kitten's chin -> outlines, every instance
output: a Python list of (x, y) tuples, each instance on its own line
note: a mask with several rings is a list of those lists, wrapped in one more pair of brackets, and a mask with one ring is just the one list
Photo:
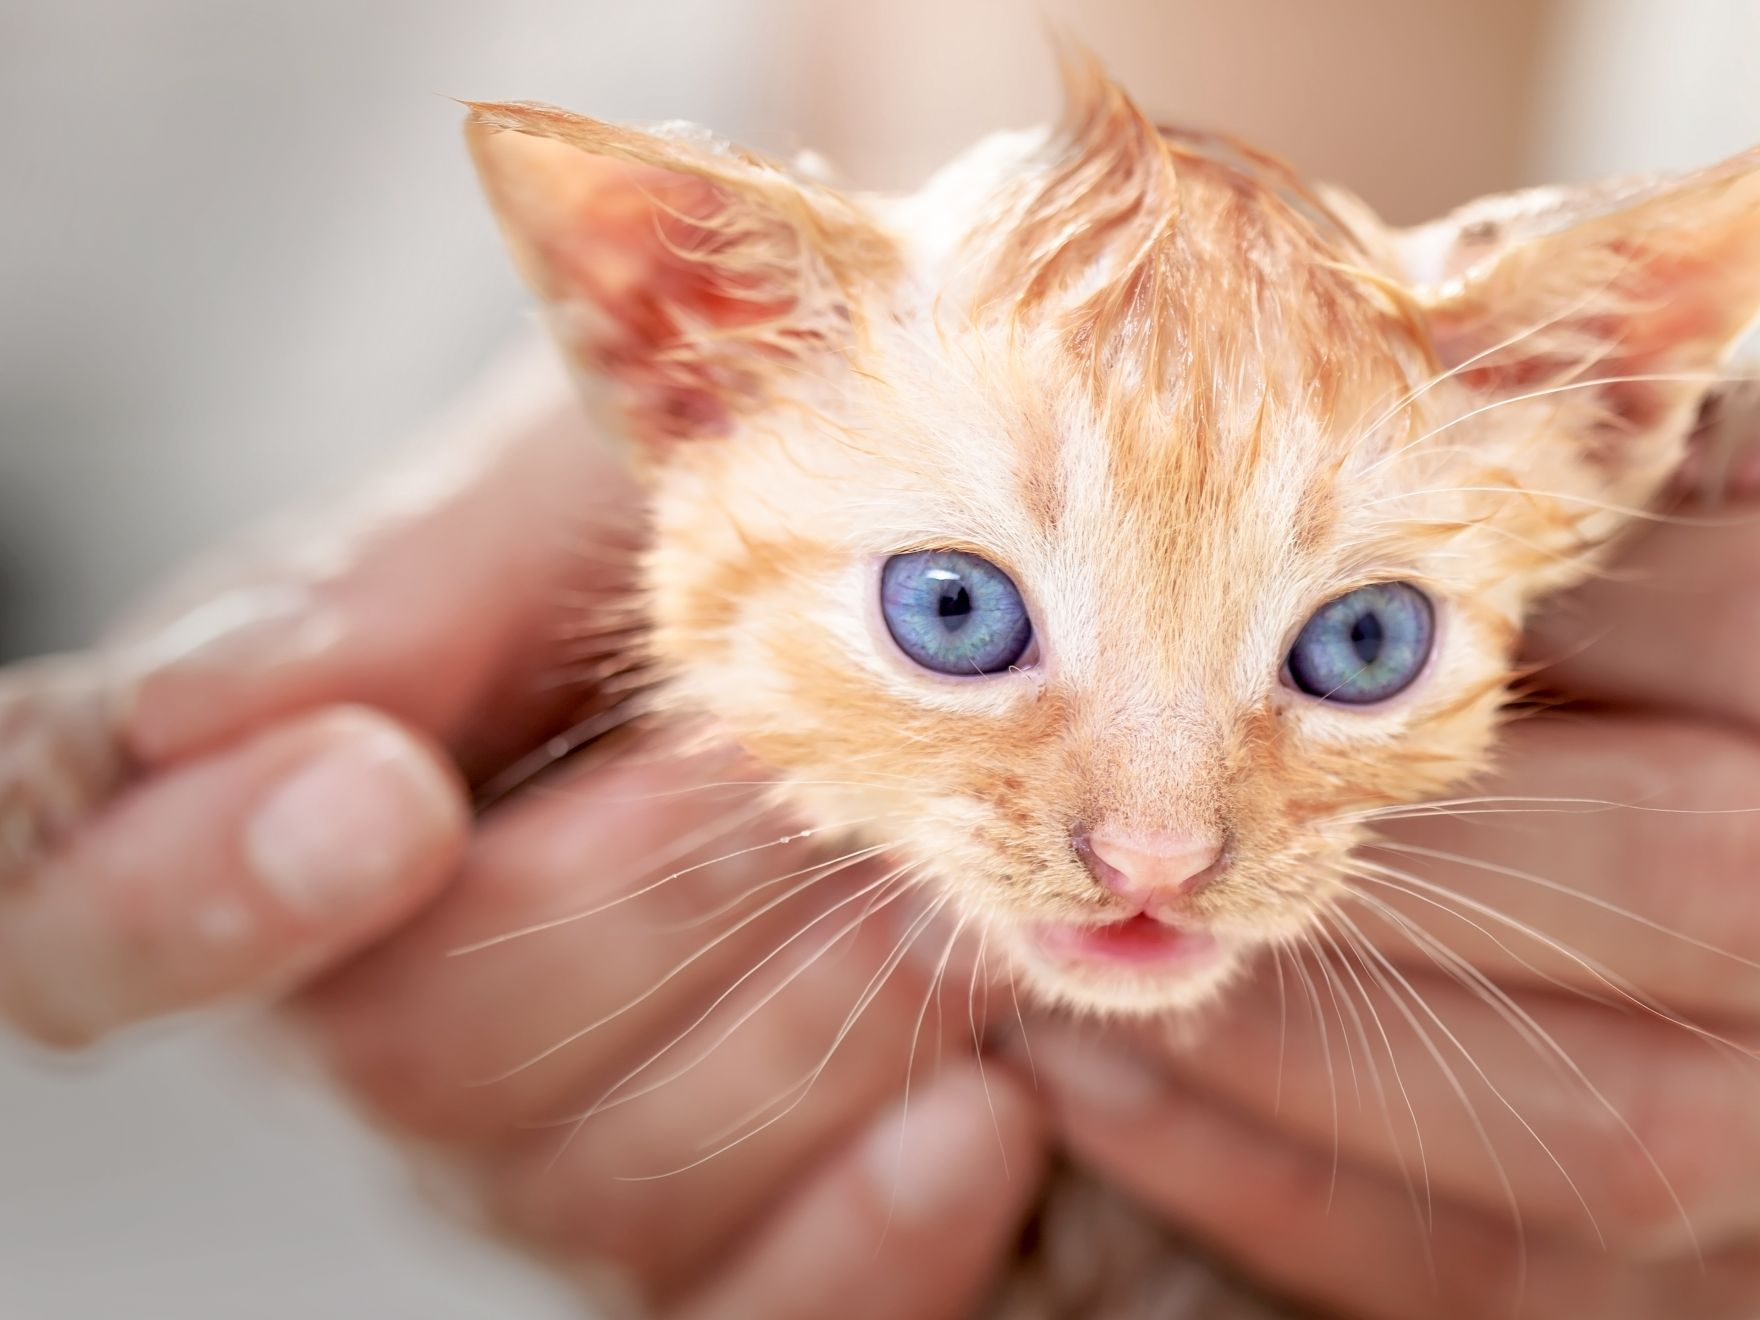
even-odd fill
[(1196, 1008), (1214, 997), (1237, 968), (1241, 952), (1234, 942), (1216, 932), (1173, 926), (1143, 916), (1102, 926), (1055, 924), (1023, 926), (1014, 931), (1015, 956), (1041, 997), (1086, 1011), (1147, 1015)]

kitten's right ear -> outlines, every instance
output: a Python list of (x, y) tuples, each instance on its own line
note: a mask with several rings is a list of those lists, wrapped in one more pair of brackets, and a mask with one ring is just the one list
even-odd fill
[(762, 405), (780, 373), (810, 371), (849, 339), (859, 324), (858, 294), (890, 279), (899, 264), (895, 246), (849, 199), (771, 163), (680, 127), (647, 133), (529, 104), (473, 104), (465, 131), (484, 186), (522, 275), (544, 302), (554, 331), (612, 413), (612, 422), (645, 450), (726, 430), (740, 411)]

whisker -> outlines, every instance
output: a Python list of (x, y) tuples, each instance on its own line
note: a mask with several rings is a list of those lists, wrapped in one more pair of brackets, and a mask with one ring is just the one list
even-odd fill
[(1588, 1083), (1557, 1039), (1547, 1032), (1499, 986), (1455, 950), (1389, 905), (1369, 895), (1359, 893), (1354, 896), (1387, 921), (1449, 978), (1493, 1009), (1561, 1080)]
[(1650, 930), (1753, 970), (1760, 971), (1760, 963), (1665, 925), (1598, 896), (1540, 876), (1462, 855), (1415, 845), (1379, 840), (1362, 845), (1367, 848), (1423, 857), (1442, 862), (1464, 865), (1509, 878), (1533, 884), (1547, 891), (1573, 898)]
[[(730, 914), (757, 895), (802, 873), (797, 871), (755, 884), (708, 912), (694, 916), (687, 921), (656, 927), (659, 932), (674, 933), (702, 927)], [(887, 851), (889, 845), (877, 844), (853, 850), (830, 860), (857, 863), (871, 859)]]
[(1329, 823), (1347, 824), (1425, 818), (1430, 816), (1465, 817), (1480, 815), (1559, 814), (1592, 815), (1621, 810), (1653, 814), (1718, 817), (1760, 813), (1760, 807), (1706, 808), (1673, 808), (1634, 803), (1582, 799), (1583, 810), (1573, 810), (1566, 806), (1552, 808), (1515, 806), (1506, 808), (1501, 807), (1470, 805), (1455, 810), (1446, 803), (1419, 803), (1400, 808), (1387, 808), (1371, 816), (1329, 818)]
[(1008, 972), (1010, 996), (1019, 1029), (1022, 1044), (1035, 1092), (1039, 1090), (1039, 1081), (1028, 1032), (1018, 994), (1015, 969), (1011, 959), (1006, 964)]
[[(1419, 998), (1418, 1004), (1464, 1059), (1502, 1107), (1507, 1111), (1538, 1145), (1566, 1182), (1582, 1209), (1603, 1248), (1606, 1244), (1604, 1235), (1586, 1197), (1563, 1163), (1528, 1120), (1492, 1081), (1489, 1075), (1427, 1002)], [(1404, 977), (1395, 970), (1394, 975), (1404, 982)]]
[[(1330, 1037), (1318, 993), (1302, 959), (1297, 955), (1293, 964), (1304, 986), (1320, 1039), (1320, 1050), (1327, 1078), (1334, 1146), (1328, 1196), (1328, 1207), (1330, 1208), (1336, 1188), (1341, 1159), (1341, 1129), (1337, 1085)], [(1304, 943), (1311, 947), (1311, 941), (1304, 935)]]
[[(627, 794), (612, 796), (595, 793), (594, 800), (634, 805), (674, 799), (713, 790), (748, 791), (760, 788), (837, 787), (868, 790), (910, 786), (919, 782), (902, 775), (865, 779), (804, 779), (800, 778), (738, 779), (715, 781), (640, 794)], [(569, 789), (555, 788), (548, 791), (555, 795), (568, 795)]]
[[(546, 932), (592, 917), (653, 892), (671, 882), (714, 866), (775, 847), (802, 841), (825, 831), (825, 827), (809, 827), (788, 833), (763, 843), (736, 850), (672, 872), (646, 885), (585, 909), (536, 923), (452, 950), (448, 956), (462, 956), (479, 952), (511, 941)], [(809, 866), (783, 876), (784, 881), (814, 868)], [(851, 824), (866, 823), (879, 818), (869, 817)]]
[(665, 1173), (620, 1179), (626, 1181), (650, 1181), (688, 1171), (756, 1136), (769, 1127), (785, 1118), (803, 1103), (862, 1014), (879, 995), (918, 937), (927, 930), (951, 899), (944, 897), (927, 907), (911, 924), (864, 989), (820, 1061), (804, 1078), (752, 1112), (734, 1128), (753, 1122), (768, 1109), (788, 1101), (781, 1110), (738, 1136), (729, 1136), (730, 1129), (724, 1128), (719, 1135), (729, 1138), (700, 1159)]
[(931, 997), (938, 1000), (940, 986), (954, 948), (970, 917), (961, 915), (945, 945), (916, 1019), (907, 1056), (907, 1065), (899, 1123), (899, 1135), (895, 1157), (895, 1168), (888, 1203), (888, 1209), (876, 1249), (886, 1236), (896, 1207), (897, 1190), (902, 1178), (903, 1156), (908, 1124), (916, 1048)]
[(1541, 490), (1515, 485), (1458, 485), (1454, 486), (1419, 488), (1366, 501), (1364, 507), (1372, 508), (1405, 500), (1451, 494), (1484, 494), (1505, 497), (1538, 497), (1581, 506), (1589, 509), (1616, 514), (1625, 519), (1669, 526), (1702, 529), (1730, 528), (1748, 526), (1760, 519), (1760, 514), (1751, 513), (1726, 517), (1691, 517), (1621, 504), (1570, 491)]
[(1332, 915), (1345, 939), (1356, 949), (1364, 967), (1411, 1029), (1465, 1110), (1483, 1149), (1490, 1158), (1507, 1203), (1518, 1244), (1518, 1272), (1515, 1310), (1519, 1311), (1526, 1290), (1528, 1258), (1525, 1222), (1514, 1186), (1477, 1109), (1455, 1071), (1405, 997), (1393, 987), (1396, 981), (1408, 996), (1432, 1018), (1436, 1016), (1407, 979), (1344, 912), (1335, 910)]
[(1340, 1002), (1336, 982), (1332, 974), (1330, 963), (1311, 933), (1305, 939), (1311, 949), (1339, 1025), (1340, 1037), (1345, 1043), (1353, 1090), (1359, 1112), (1363, 1110), (1364, 1100), (1360, 1078), (1358, 1074), (1355, 1050)]
[[(1465, 895), (1407, 873), (1358, 858), (1355, 865), (1379, 873), (1357, 877), (1404, 892), (1463, 921), (1463, 916), (1437, 901), (1439, 897), (1452, 900), (1531, 939), (1581, 967), (1625, 1003), (1708, 1042), (1725, 1048), (1750, 1061), (1760, 1061), (1760, 1053), (1738, 1042), (1685, 1020), (1600, 962), (1526, 922)], [(1605, 1003), (1580, 988), (1559, 982), (1511, 951), (1510, 955), (1552, 984), (1561, 986), (1575, 996)], [(1490, 931), (1484, 931), (1487, 938), (1507, 949)]]
[[(1619, 998), (1604, 996), (1567, 981), (1540, 968), (1513, 948), (1493, 930), (1436, 897), (1405, 886), (1424, 882), (1409, 873), (1359, 857), (1352, 863), (1357, 870), (1346, 879), (1385, 884), (1473, 929), (1538, 980), (1572, 997), (1615, 1009), (1641, 1002), (1630, 987), (1605, 968), (1592, 965), (1588, 967), (1594, 975), (1615, 990)], [(1435, 887), (1435, 892), (1465, 904), (1473, 901), (1441, 887)], [(1537, 939), (1536, 933), (1521, 929), (1515, 919), (1503, 917), (1504, 924)], [(1371, 896), (1352, 886), (1352, 897), (1369, 902)], [(1565, 946), (1556, 951), (1566, 953)]]
[[(1667, 1193), (1700, 1261), (1704, 1260), (1696, 1232), (1684, 1202), (1660, 1162), (1630, 1123), (1567, 1050), (1508, 994), (1458, 953), (1394, 910), (1367, 895), (1358, 895), (1386, 915), (1419, 947), (1428, 946), (1437, 965), (1446, 969), (1447, 963), (1435, 956), (1438, 951), (1457, 967), (1471, 974), (1480, 987), (1479, 995), (1542, 1058), (1557, 1068), (1561, 1064), (1567, 1078), (1581, 1086), (1634, 1144)], [(1463, 985), (1472, 988), (1467, 980), (1456, 975)]]
[[(665, 848), (646, 857), (642, 875), (648, 874), (657, 868), (669, 866), (706, 844), (751, 824), (770, 809), (762, 804), (742, 804), (737, 807), (713, 815), (695, 829), (677, 837)], [(551, 927), (543, 922), (500, 934), (468, 945), (447, 950), (447, 957), (462, 957), (529, 934), (537, 934)], [(557, 920), (560, 924), (589, 917), (597, 912), (576, 913)]]
[[(1005, 1141), (993, 1097), (988, 1084), (984, 1045), (979, 1032), (975, 999), (975, 991), (981, 974), (986, 972), (985, 954), (993, 919), (987, 919), (980, 934), (978, 950), (975, 956), (971, 984), (968, 991), (968, 1019), (971, 1029), (974, 1052), (1006, 1179), (1012, 1181), (1012, 1174)], [(985, 1017), (988, 1017), (989, 982), (987, 974), (983, 976), (985, 989)]]
[[(911, 868), (902, 866), (843, 899), (814, 918), (726, 988), (700, 1014), (662, 1046), (604, 1091), (593, 1105), (566, 1121), (577, 1124), (653, 1093), (688, 1074), (714, 1054), (731, 1037), (812, 968), (818, 960), (874, 915), (908, 892), (908, 883), (885, 893)], [(863, 910), (837, 930), (813, 955), (793, 970), (684, 1066), (629, 1093), (622, 1090), (682, 1043), (748, 981), (808, 931), (833, 914), (869, 895), (875, 896)]]
[(473, 809), (481, 813), (528, 784), (556, 764), (591, 743), (635, 721), (648, 712), (648, 707), (633, 697), (595, 713), (548, 739), (538, 748), (520, 757), (479, 786), (474, 793)]
[(1402, 449), (1382, 458), (1365, 470), (1364, 476), (1371, 475), (1382, 465), (1398, 455), (1418, 447), (1457, 426), (1504, 408), (1579, 391), (1597, 389), (1620, 384), (1697, 384), (1712, 385), (1737, 382), (1749, 378), (1743, 373), (1652, 372), (1609, 375), (1573, 380), (1495, 399), (1466, 411), (1441, 423), (1408, 442)]
[[(1326, 925), (1327, 940), (1339, 952), (1340, 964), (1351, 979), (1365, 1008), (1373, 1021), (1384, 1048), (1406, 1111), (1410, 1119), (1425, 1189), (1423, 1212), (1419, 1216), (1420, 1224), (1434, 1232), (1434, 1213), (1433, 1190), (1420, 1120), (1399, 1066), (1397, 1055), (1380, 1014), (1350, 958), (1334, 939), (1334, 932)], [(1404, 1151), (1401, 1146), (1401, 1170), (1417, 1214), (1417, 1201)], [(1391, 1133), (1393, 1124), (1384, 1090), (1382, 1100)], [(1346, 940), (1346, 945), (1360, 963), (1362, 954)], [(1431, 1255), (1428, 1236), (1422, 1235), (1427, 1256)], [(1371, 1048), (1365, 1040), (1365, 1053)]]
[(853, 864), (847, 860), (810, 867), (806, 878), (723, 931), (677, 964), (650, 987), (618, 1007), (510, 1069), (478, 1085), (493, 1085), (505, 1081), (551, 1057), (626, 1014), (652, 998), (685, 971), (735, 935), (781, 905)]
[[(1460, 376), (1542, 331), (1562, 323), (1578, 313), (1606, 290), (1597, 288), (1554, 315), (1536, 322), (1513, 333), (1504, 339), (1474, 354), (1449, 369), (1434, 374), (1408, 391), (1367, 426), (1358, 425), (1351, 429), (1366, 441), (1397, 415), (1434, 389)], [(1363, 475), (1368, 477), (1428, 437), (1421, 437), (1386, 455), (1366, 469)]]
[(1274, 1096), (1273, 1116), (1281, 1116), (1281, 1105), (1284, 1088), (1288, 1033), (1288, 1003), (1283, 960), (1286, 947), (1280, 943), (1273, 946), (1274, 962), (1277, 980), (1279, 1004), (1279, 1049)]
[(1403, 819), (1412, 814), (1432, 814), (1451, 808), (1504, 810), (1496, 804), (1508, 803), (1510, 812), (1536, 811), (1551, 814), (1597, 814), (1602, 811), (1620, 809), (1666, 811), (1673, 809), (1649, 807), (1642, 804), (1586, 797), (1562, 797), (1497, 795), (1485, 795), (1430, 800), (1417, 803), (1401, 803), (1338, 814), (1327, 818), (1327, 823), (1338, 824), (1373, 822), (1391, 819)]

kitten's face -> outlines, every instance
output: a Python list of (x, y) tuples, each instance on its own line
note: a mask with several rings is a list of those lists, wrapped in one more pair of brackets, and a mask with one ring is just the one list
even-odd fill
[[(1511, 570), (1532, 552), (1468, 522), (1497, 509), (1433, 487), (1485, 485), (1485, 464), (1395, 454), (1401, 444), (1469, 404), (1446, 388), (1372, 433), (1366, 429), (1408, 389), (1384, 342), (1337, 346), (1379, 361), (1361, 380), (1339, 369), (1331, 392), (1298, 371), (1269, 390), (1260, 379), (1191, 381), (1139, 416), (1109, 416), (1089, 393), (1080, 359), (1042, 326), (1010, 344), (1009, 325), (943, 317), (909, 296), (877, 315), (859, 360), (798, 409), (766, 411), (722, 442), (682, 452), (658, 484), (659, 526), (649, 569), (658, 644), (683, 708), (706, 711), (761, 761), (796, 778), (793, 795), (818, 823), (841, 824), (912, 859), (1042, 987), (1081, 1003), (1156, 1006), (1199, 997), (1257, 942), (1294, 936), (1333, 895), (1362, 811), (1435, 793), (1479, 763), (1496, 711), (1524, 589)], [(1002, 569), (1017, 589), (1032, 631), (1025, 653), (993, 674), (947, 675), (911, 657), (888, 626), (881, 577), (889, 559), (927, 550), (959, 550)], [(1297, 689), (1286, 665), (1299, 631), (1321, 606), (1369, 583), (1411, 582), (1434, 609), (1433, 646), (1409, 687), (1371, 705), (1321, 699)], [(1223, 855), (1201, 885), (1124, 897), (1099, 882), (1083, 837), (1214, 842)], [(1146, 907), (1191, 938), (1147, 941), (1139, 921), (1119, 940), (1072, 941), (1069, 929), (1118, 924)], [(932, 621), (908, 593), (894, 604), (900, 631)], [(1010, 607), (1006, 584), (982, 579), (978, 609)], [(1304, 346), (1267, 341), (1271, 359), (1306, 360)]]
[[(1376, 809), (1434, 796), (1484, 763), (1526, 604), (1572, 576), (1619, 522), (1608, 506), (1642, 502), (1666, 472), (1694, 391), (1660, 384), (1575, 385), (1591, 361), (1602, 377), (1705, 370), (1754, 310), (1751, 260), (1740, 308), (1687, 310), (1714, 327), (1670, 330), (1665, 352), (1623, 321), (1609, 346), (1610, 300), (1583, 317), (1578, 288), (1659, 278), (1587, 221), (1579, 278), (1536, 303), (1533, 266), (1422, 291), (1391, 236), (1300, 197), (1280, 169), (1200, 142), (1162, 140), (1109, 84), (1093, 84), (1063, 138), (1012, 137), (985, 144), (911, 200), (853, 202), (801, 185), (805, 220), (766, 194), (754, 217), (730, 202), (743, 161), (699, 158), (684, 186), (615, 243), (581, 248), (578, 209), (605, 212), (606, 174), (580, 175), (535, 222), (529, 197), (512, 201), (488, 136), (478, 144), (504, 217), (575, 350), (611, 381), (620, 419), (647, 446), (657, 517), (646, 582), (668, 700), (746, 747), (815, 822), (888, 847), (1047, 994), (1085, 1006), (1151, 1010), (1200, 1002), (1259, 945), (1298, 937), (1341, 892), (1350, 853)], [(1457, 263), (1479, 220), (1405, 245)], [(601, 149), (653, 171), (669, 162), (628, 135)], [(1525, 202), (1493, 218), (1516, 235), (1544, 225)], [(693, 216), (694, 247), (653, 227)], [(1619, 288), (1622, 315), (1649, 285)], [(1440, 374), (1435, 354), (1472, 370)]]

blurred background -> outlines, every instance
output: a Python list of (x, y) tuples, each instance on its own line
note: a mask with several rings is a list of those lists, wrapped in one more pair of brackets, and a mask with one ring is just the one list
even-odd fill
[[(904, 187), (981, 132), (1043, 120), (1056, 110), (1045, 17), (1087, 42), (1158, 117), (1232, 130), (1362, 194), (1392, 220), (1415, 221), (1485, 191), (1590, 175), (1688, 167), (1760, 142), (1760, 0), (1235, 0), (962, 0), (646, 0), (301, 0), (0, 0), (0, 541), (0, 660), (81, 645), (132, 595), (185, 556), (271, 509), (340, 486), (413, 433), (530, 320), (470, 175), (450, 97), (551, 100), (606, 119), (694, 119), (774, 154), (815, 147), (858, 187)], [(389, 1158), (316, 1092), (203, 1023), (68, 1064), (0, 1044), (0, 1318), (86, 1320), (95, 1317), (549, 1317), (571, 1313), (544, 1281), (424, 1216)]]

